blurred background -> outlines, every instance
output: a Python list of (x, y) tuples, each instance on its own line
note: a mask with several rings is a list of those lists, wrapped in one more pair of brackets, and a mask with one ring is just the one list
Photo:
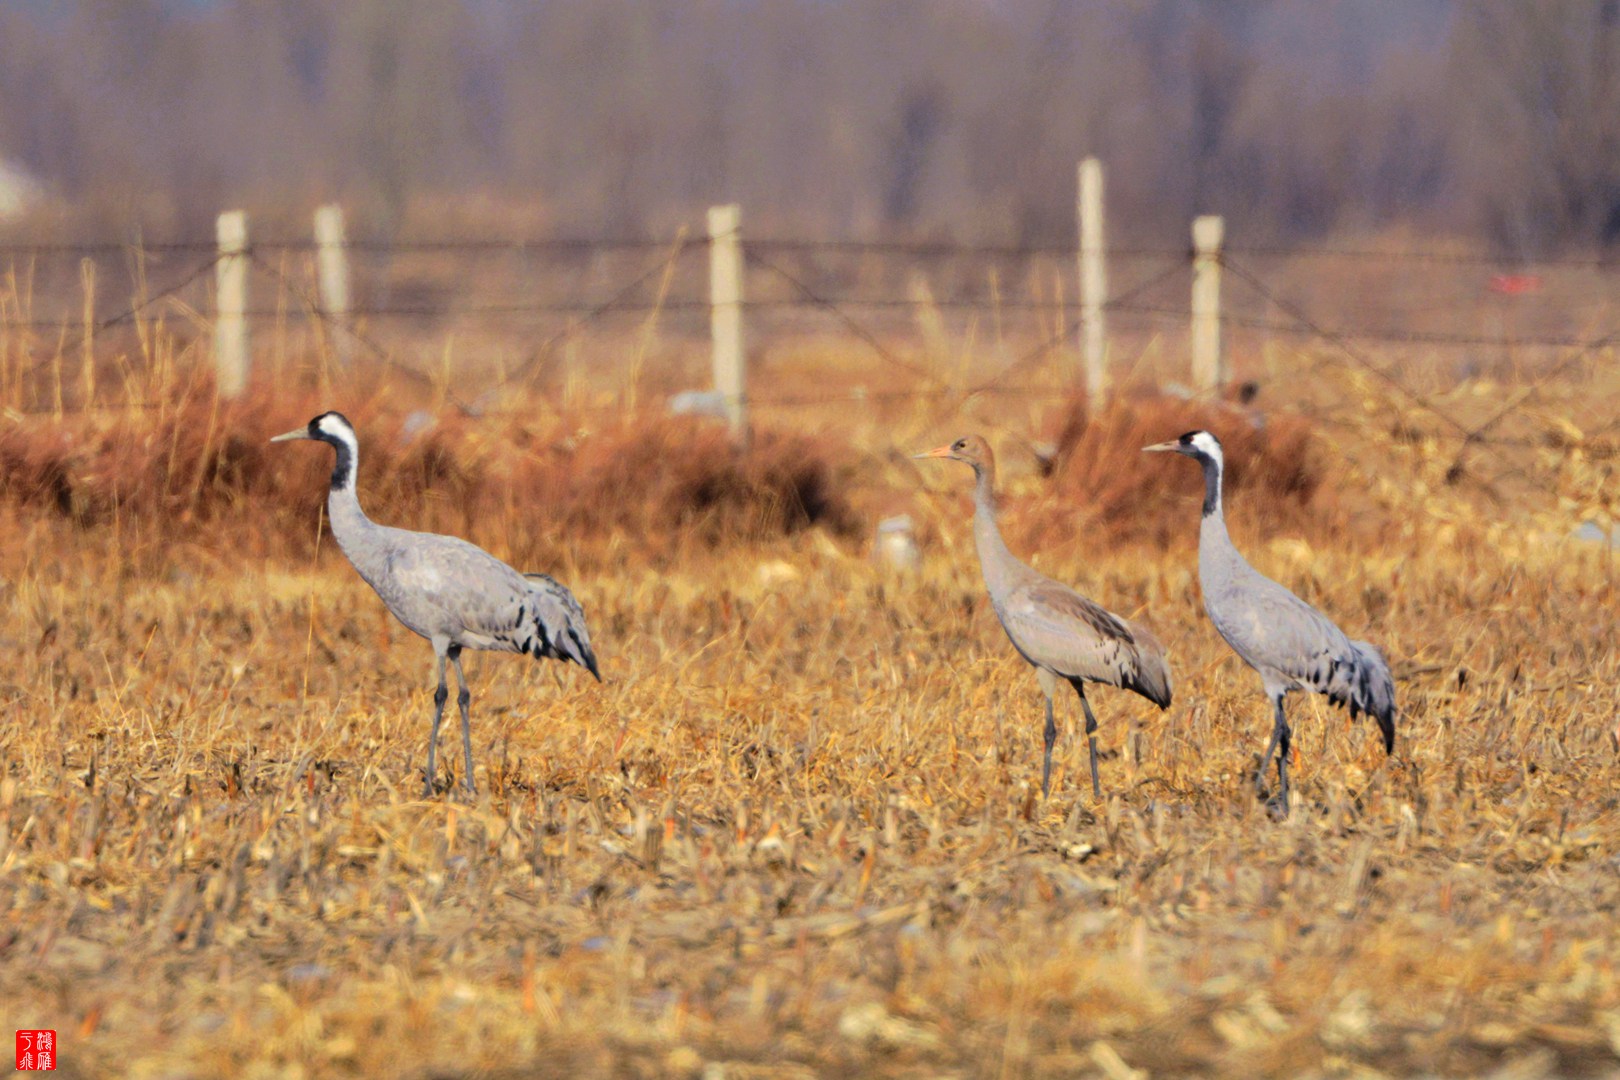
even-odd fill
[[(1113, 237), (1127, 242), (1181, 242), (1193, 213), (1222, 212), (1242, 237), (1276, 242), (1396, 227), (1468, 231), (1509, 257), (1606, 246), (1620, 236), (1620, 6), (1612, 0), (1404, 0), (1112, 0), (679, 0), (349, 0), (11, 0), (0, 6), (0, 158), (6, 163), (10, 228), (45, 233), (209, 237), (215, 210), (239, 203), (301, 229), (316, 202), (343, 200), (372, 236), (440, 224), (447, 200), (463, 212), (590, 235), (637, 236), (668, 230), (710, 202), (742, 202), (756, 227), (842, 236), (885, 234), (1013, 243), (1058, 243), (1072, 238), (1074, 162), (1094, 154), (1110, 166)], [(18, 189), (42, 200), (22, 215)]]
[[(0, 12), (0, 403), (18, 416), (164, 407), (215, 378), (209, 359), (237, 355), (226, 396), (264, 386), (353, 410), (618, 416), (646, 409), (723, 413), (742, 394), (717, 374), (728, 346), (745, 367), (750, 423), (912, 439), (954, 417), (1010, 432), (1046, 458), (1084, 381), (1076, 166), (1095, 157), (1106, 180), (1100, 359), (1107, 391), (1256, 406), (1406, 444), (1434, 443), (1450, 483), (1464, 455), (1490, 445), (1522, 475), (1527, 451), (1620, 430), (1620, 385), (1611, 380), (1613, 245), (1620, 236), (1620, 0), (1335, 0), (928, 0), (561, 0), (516, 4), (482, 0), (9, 0)], [(1219, 371), (1197, 372), (1190, 226), (1197, 215), (1220, 215)], [(738, 206), (740, 336), (718, 341), (708, 211)], [(341, 264), (321, 266), (311, 220), (321, 205), (341, 212)], [(221, 256), (217, 217), (244, 212), (242, 253)]]

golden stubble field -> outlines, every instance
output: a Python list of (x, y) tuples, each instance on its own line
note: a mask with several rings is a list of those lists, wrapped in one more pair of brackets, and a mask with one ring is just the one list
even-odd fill
[[(64, 1076), (763, 1076), (1620, 1075), (1620, 761), (1615, 566), (1602, 548), (1566, 539), (1609, 459), (1558, 424), (1488, 481), (1445, 476), (1456, 451), (1390, 420), (1366, 384), (1343, 378), (1322, 393), (1353, 405), (1329, 426), (1274, 422), (1261, 437), (1223, 406), (1199, 414), (1269, 453), (1310, 457), (1310, 484), (1279, 466), (1229, 494), (1234, 536), (1255, 563), (1391, 654), (1403, 711), (1396, 756), (1386, 761), (1370, 725), (1296, 695), (1297, 806), (1279, 823), (1256, 801), (1250, 778), (1270, 727), (1264, 697), (1203, 617), (1196, 584), (1197, 470), (1182, 460), (1135, 463), (1144, 428), (1183, 423), (1191, 406), (1146, 402), (1127, 421), (1093, 425), (1051, 479), (1034, 470), (1020, 440), (1056, 431), (1049, 412), (1021, 402), (763, 416), (751, 463), (709, 485), (659, 487), (654, 515), (632, 508), (641, 480), (725, 459), (700, 425), (624, 424), (606, 435), (575, 415), (447, 421), (432, 447), (395, 450), (406, 407), (386, 393), (263, 395), (242, 410), (217, 410), (195, 390), (171, 411), (4, 420), (0, 634), (9, 662), (0, 678), (0, 1026), (57, 1028)], [(432, 680), (431, 650), (393, 621), (317, 528), (327, 449), (259, 446), (328, 402), (348, 409), (362, 430), (361, 495), (379, 521), (463, 532), (526, 569), (555, 571), (584, 602), (607, 681), (517, 657), (469, 654), (479, 797), (419, 798)], [(1124, 614), (1147, 617), (1171, 651), (1177, 700), (1162, 715), (1133, 696), (1097, 690), (1105, 799), (1091, 799), (1073, 699), (1063, 701), (1053, 798), (1039, 799), (1040, 692), (984, 602), (966, 522), (967, 470), (903, 457), (971, 428), (990, 432), (1004, 454), (1006, 531), (1016, 551)], [(870, 561), (870, 526), (893, 508), (919, 518), (924, 568), (899, 575)], [(809, 527), (772, 501), (818, 453), (832, 462), (820, 479), (846, 499)], [(632, 445), (643, 455), (627, 477), (607, 467)], [(447, 736), (441, 761), (461, 776), (459, 741)]]

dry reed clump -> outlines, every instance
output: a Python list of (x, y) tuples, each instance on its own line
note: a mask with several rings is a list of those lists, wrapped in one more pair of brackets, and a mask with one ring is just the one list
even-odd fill
[(1033, 533), (1073, 528), (1077, 515), (1089, 527), (1102, 529), (1110, 539), (1153, 543), (1161, 547), (1195, 532), (1190, 510), (1203, 498), (1201, 471), (1187, 463), (1142, 453), (1143, 447), (1175, 438), (1190, 430), (1207, 429), (1221, 439), (1225, 452), (1224, 494), (1229, 516), (1263, 515), (1269, 526), (1316, 535), (1342, 526), (1338, 505), (1324, 494), (1325, 472), (1308, 423), (1299, 417), (1266, 417), (1229, 403), (1199, 403), (1163, 396), (1116, 402), (1098, 416), (1089, 418), (1080, 399), (1067, 404), (1060, 414), (1049, 472), (1053, 495), (1026, 523)]
[(37, 420), (0, 429), (0, 499), (19, 507), (50, 509), (82, 526), (94, 527), (117, 517), (132, 520), (149, 519), (171, 529), (204, 523), (273, 492), (276, 485), (267, 471), (264, 442), (240, 427), (252, 407), (222, 408), (201, 396), (190, 396), (171, 410), (125, 411), (110, 417), (85, 413), (68, 420)]
[(535, 488), (555, 510), (557, 523), (572, 531), (599, 535), (609, 533), (686, 534), (711, 547), (735, 540), (756, 541), (821, 525), (840, 535), (857, 532), (860, 525), (841, 489), (837, 451), (823, 441), (802, 435), (764, 431), (756, 433), (746, 450), (739, 450), (720, 427), (697, 419), (655, 416), (627, 419), (590, 435), (552, 445), (535, 476)]
[[(642, 413), (590, 430), (559, 416), (541, 421), (428, 416), (364, 403), (347, 412), (362, 437), (360, 495), (374, 518), (400, 526), (461, 532), (521, 554), (538, 554), (581, 537), (617, 537), (656, 555), (687, 543), (712, 547), (784, 536), (818, 524), (844, 535), (860, 528), (839, 483), (839, 450), (822, 439), (764, 431), (745, 449), (735, 448), (722, 428), (699, 420)], [(199, 392), (166, 409), (21, 424), (0, 430), (0, 503), (62, 516), (87, 529), (118, 519), (154, 537), (182, 535), (205, 524), (222, 533), (240, 522), (247, 551), (306, 550), (314, 534), (298, 524), (314, 520), (325, 493), (331, 455), (268, 445), (268, 438), (322, 410), (310, 400), (251, 400), (226, 406)]]

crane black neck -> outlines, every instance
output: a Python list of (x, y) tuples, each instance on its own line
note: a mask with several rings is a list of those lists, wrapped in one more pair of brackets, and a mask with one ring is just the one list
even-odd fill
[(1207, 454), (1198, 453), (1197, 458), (1202, 467), (1205, 481), (1205, 492), (1202, 510), (1203, 516), (1219, 515), (1221, 511), (1222, 463)]
[(334, 492), (353, 489), (356, 471), (357, 448), (346, 439), (323, 432), (316, 437), (332, 446), (336, 453), (336, 461), (330, 480), (330, 489)]

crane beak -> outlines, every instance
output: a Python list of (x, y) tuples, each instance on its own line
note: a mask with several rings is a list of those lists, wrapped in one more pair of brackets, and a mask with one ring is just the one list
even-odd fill
[(937, 458), (949, 458), (953, 457), (953, 453), (949, 445), (939, 447), (924, 453), (912, 455), (914, 459)]
[(1173, 440), (1148, 446), (1143, 448), (1143, 452), (1180, 452), (1180, 442)]
[(302, 439), (311, 439), (307, 427), (301, 427), (273, 437), (270, 442), (278, 442)]

